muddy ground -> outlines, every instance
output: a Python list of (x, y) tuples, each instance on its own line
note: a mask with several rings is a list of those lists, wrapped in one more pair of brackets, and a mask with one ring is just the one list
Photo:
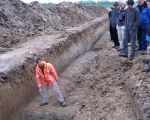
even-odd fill
[[(59, 107), (55, 98), (51, 90), (50, 91), (49, 106), (39, 107), (39, 102), (40, 98), (38, 97), (33, 100), (28, 106), (25, 110), (23, 116), (24, 120), (138, 120), (136, 113), (133, 106), (131, 98), (128, 93), (126, 87), (126, 83), (130, 83), (127, 81), (134, 75), (130, 74), (136, 61), (130, 62), (125, 59), (118, 57), (118, 53), (115, 49), (111, 48), (113, 44), (110, 41), (108, 31), (103, 36), (86, 54), (82, 55), (69, 66), (60, 76), (61, 80), (59, 84), (64, 95), (67, 103), (67, 107), (63, 108)], [(135, 84), (129, 84), (133, 86)]]

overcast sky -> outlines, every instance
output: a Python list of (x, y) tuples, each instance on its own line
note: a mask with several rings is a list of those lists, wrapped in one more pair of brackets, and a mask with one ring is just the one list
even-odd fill
[[(29, 3), (33, 1), (39, 1), (41, 3), (46, 3), (50, 2), (55, 3), (59, 3), (63, 1), (69, 1), (73, 2), (82, 1), (80, 0), (21, 0), (27, 3)], [(97, 0), (92, 0), (95, 1), (99, 1)], [(114, 1), (112, 0), (111, 0), (109, 1)], [(83, 0), (83, 1), (84, 1), (85, 0)]]

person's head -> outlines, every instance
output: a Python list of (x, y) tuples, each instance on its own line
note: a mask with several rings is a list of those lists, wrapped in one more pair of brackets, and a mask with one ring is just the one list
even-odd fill
[(128, 0), (127, 3), (127, 5), (129, 9), (133, 9), (134, 1), (132, 0)]
[(37, 58), (36, 63), (38, 64), (42, 61), (41, 58)]
[(122, 2), (119, 2), (119, 4), (121, 8), (125, 8), (126, 7), (126, 3), (124, 1), (120, 1)]
[(44, 59), (46, 58), (40, 57), (39, 56), (36, 60), (37, 65), (38, 64), (42, 61), (45, 61), (48, 62)]
[(46, 62), (44, 61), (40, 61), (39, 66), (41, 70), (43, 70), (45, 66)]
[(37, 58), (36, 63), (37, 61), (37, 63), (41, 70), (42, 69), (43, 69), (46, 62), (42, 59), (44, 58)]
[(144, 3), (144, 0), (138, 0), (138, 4), (141, 5), (145, 4)]
[(39, 66), (41, 69), (44, 68), (44, 64), (42, 60), (39, 64)]
[(118, 2), (115, 2), (113, 5), (113, 6), (115, 9), (119, 9), (120, 7)]
[(150, 8), (150, 0), (147, 0), (147, 7)]

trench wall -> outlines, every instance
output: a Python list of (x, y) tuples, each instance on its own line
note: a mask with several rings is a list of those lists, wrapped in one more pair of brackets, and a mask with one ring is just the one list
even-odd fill
[(53, 45), (50, 47), (45, 49), (42, 53), (38, 54), (31, 55), (28, 59), (18, 66), (14, 68), (12, 68), (9, 72), (1, 73), (0, 74), (0, 118), (2, 118), (2, 120), (15, 120), (19, 119), (19, 114), (20, 116), (21, 112), (25, 105), (27, 105), (37, 94), (37, 88), (35, 80), (34, 72), (36, 64), (36, 61), (35, 63), (37, 57), (41, 57), (50, 62), (54, 65), (59, 75), (73, 60), (74, 60), (78, 57), (83, 54), (90, 49), (90, 48), (103, 34), (108, 27), (108, 23), (107, 16), (102, 16), (104, 17), (91, 21), (91, 23), (90, 24), (86, 24), (72, 28), (69, 28), (65, 31), (69, 33), (63, 40), (58, 43)]

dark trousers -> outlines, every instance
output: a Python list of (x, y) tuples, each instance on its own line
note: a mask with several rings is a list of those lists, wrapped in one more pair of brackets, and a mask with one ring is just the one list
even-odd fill
[(120, 46), (118, 38), (118, 35), (116, 27), (112, 27), (112, 39), (114, 43), (114, 46)]
[(113, 41), (113, 29), (110, 23), (109, 28), (111, 41)]
[(129, 30), (125, 29), (125, 36), (123, 42), (123, 50), (120, 52), (126, 55), (128, 55), (128, 40), (130, 40), (131, 44), (131, 55), (129, 56), (134, 57), (135, 56), (136, 46), (136, 37), (137, 31)]
[(146, 29), (144, 29), (138, 28), (138, 36), (137, 34), (138, 38), (139, 46), (139, 50), (143, 51), (147, 51), (147, 47), (146, 34)]

